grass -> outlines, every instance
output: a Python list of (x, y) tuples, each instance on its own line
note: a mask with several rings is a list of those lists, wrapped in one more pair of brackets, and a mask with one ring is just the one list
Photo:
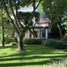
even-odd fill
[(57, 61), (57, 62), (63, 58), (63, 59), (67, 57), (67, 50), (59, 50), (45, 47), (42, 46), (44, 45), (25, 45), (24, 47), (24, 51), (20, 53), (16, 51), (16, 46), (12, 46), (0, 47), (0, 67), (47, 67), (48, 62), (49, 63), (52, 63), (53, 61)]

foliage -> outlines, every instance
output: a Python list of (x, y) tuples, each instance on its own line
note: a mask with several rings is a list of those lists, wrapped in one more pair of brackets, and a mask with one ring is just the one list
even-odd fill
[(0, 32), (0, 44), (2, 41), (2, 36)]
[[(42, 1), (42, 5), (45, 15), (46, 13), (47, 18), (48, 16), (51, 21), (51, 26), (52, 32), (56, 37), (58, 34), (57, 31), (59, 30), (57, 24), (58, 24), (61, 30), (63, 31), (62, 28), (61, 24), (62, 22), (63, 14), (64, 16), (66, 11), (67, 13), (67, 0), (44, 0)], [(56, 33), (57, 35), (55, 35)], [(66, 32), (64, 32), (64, 33), (65, 33)], [(62, 32), (62, 33), (63, 33), (63, 32)]]
[[(11, 37), (12, 34), (11, 34), (13, 30), (13, 25), (10, 22), (9, 19), (5, 15), (3, 15), (3, 22), (4, 22), (4, 39), (5, 39), (4, 43), (10, 43), (12, 41), (12, 37)], [(2, 33), (2, 21), (1, 21), (2, 20), (0, 16), (0, 21), (1, 21), (1, 23), (0, 24), (1, 24), (1, 26), (0, 25), (1, 29), (0, 29), (0, 39), (2, 44), (2, 35), (3, 35), (3, 33)], [(1, 16), (1, 15), (0, 15)]]
[(65, 15), (64, 15), (62, 19), (64, 22), (63, 24), (66, 31), (67, 31), (67, 14)]
[[(67, 9), (66, 5), (67, 7), (67, 0), (45, 0), (42, 2), (43, 8), (43, 9), (48, 17), (52, 20), (51, 21), (58, 21), (60, 17), (61, 18), (62, 18), (64, 14), (65, 11), (67, 11), (66, 7)], [(53, 20), (53, 19), (54, 19), (55, 20)]]
[(67, 49), (67, 43), (65, 41), (54, 39), (47, 39), (49, 40), (45, 40), (44, 45), (52, 48), (61, 49)]
[(5, 41), (3, 42), (6, 44), (8, 44), (14, 41), (14, 37), (13, 39), (12, 36), (7, 34), (7, 32), (4, 37)]
[[(25, 24), (28, 24), (29, 21), (33, 18), (32, 12), (19, 12), (19, 16), (21, 19), (24, 19), (25, 22)], [(35, 17), (37, 22), (39, 20), (39, 16), (40, 16), (39, 12), (35, 12)], [(31, 21), (32, 22), (32, 21)], [(31, 24), (32, 24), (32, 23)]]
[(25, 39), (24, 42), (26, 44), (42, 44), (42, 40), (44, 39)]
[(65, 41), (66, 43), (67, 41), (67, 35), (65, 35), (61, 40)]

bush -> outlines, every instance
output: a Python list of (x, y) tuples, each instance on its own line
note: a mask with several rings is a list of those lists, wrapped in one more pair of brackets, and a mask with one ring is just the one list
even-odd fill
[(9, 43), (13, 42), (14, 40), (15, 39), (10, 36), (11, 35), (5, 34), (5, 38), (4, 36), (5, 42), (6, 44)]
[[(67, 58), (64, 58), (59, 61), (56, 61), (51, 64), (50, 62), (47, 66), (48, 67), (67, 67)], [(63, 59), (64, 59), (64, 60), (63, 61)]]
[(24, 42), (26, 44), (42, 44), (42, 39), (25, 39)]
[(67, 36), (65, 36), (60, 40), (67, 41)]
[(67, 47), (67, 43), (61, 40), (53, 39), (49, 39), (44, 41), (44, 45), (52, 48), (61, 49), (66, 49)]

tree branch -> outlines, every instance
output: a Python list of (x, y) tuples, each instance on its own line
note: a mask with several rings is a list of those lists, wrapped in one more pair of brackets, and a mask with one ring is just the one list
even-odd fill
[[(11, 0), (9, 0), (10, 8), (15, 20), (15, 24), (18, 28), (19, 27), (17, 18), (12, 7), (12, 5)], [(15, 4), (15, 6), (16, 6), (16, 5)]]
[(11, 17), (6, 5), (4, 1), (2, 1), (3, 6), (7, 15), (11, 21), (11, 22), (14, 26), (16, 31), (19, 33), (17, 28), (15, 24), (13, 23), (13, 19)]
[(22, 31), (24, 30), (22, 28), (25, 27), (24, 22), (22, 25), (21, 19), (19, 17), (18, 8), (16, 8), (20, 5), (17, 5), (15, 2), (15, 4), (16, 16), (17, 23), (20, 29), (21, 26), (21, 32)]
[(35, 11), (37, 9), (40, 4), (42, 0), (39, 0), (39, 2), (35, 8)]

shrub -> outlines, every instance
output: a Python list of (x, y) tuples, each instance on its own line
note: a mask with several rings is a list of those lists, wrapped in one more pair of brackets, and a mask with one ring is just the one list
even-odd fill
[(67, 47), (67, 43), (61, 40), (53, 39), (48, 39), (44, 41), (44, 45), (52, 48), (61, 49), (66, 49)]
[(25, 39), (24, 42), (26, 44), (42, 44), (42, 39)]
[(56, 62), (51, 63), (53, 64), (50, 63), (46, 66), (49, 67), (67, 67), (67, 58), (64, 58), (66, 59)]
[(60, 40), (67, 41), (67, 36), (65, 36)]
[(9, 43), (13, 42), (14, 40), (15, 39), (10, 36), (11, 35), (5, 34), (5, 38), (4, 36), (5, 42), (6, 44)]

